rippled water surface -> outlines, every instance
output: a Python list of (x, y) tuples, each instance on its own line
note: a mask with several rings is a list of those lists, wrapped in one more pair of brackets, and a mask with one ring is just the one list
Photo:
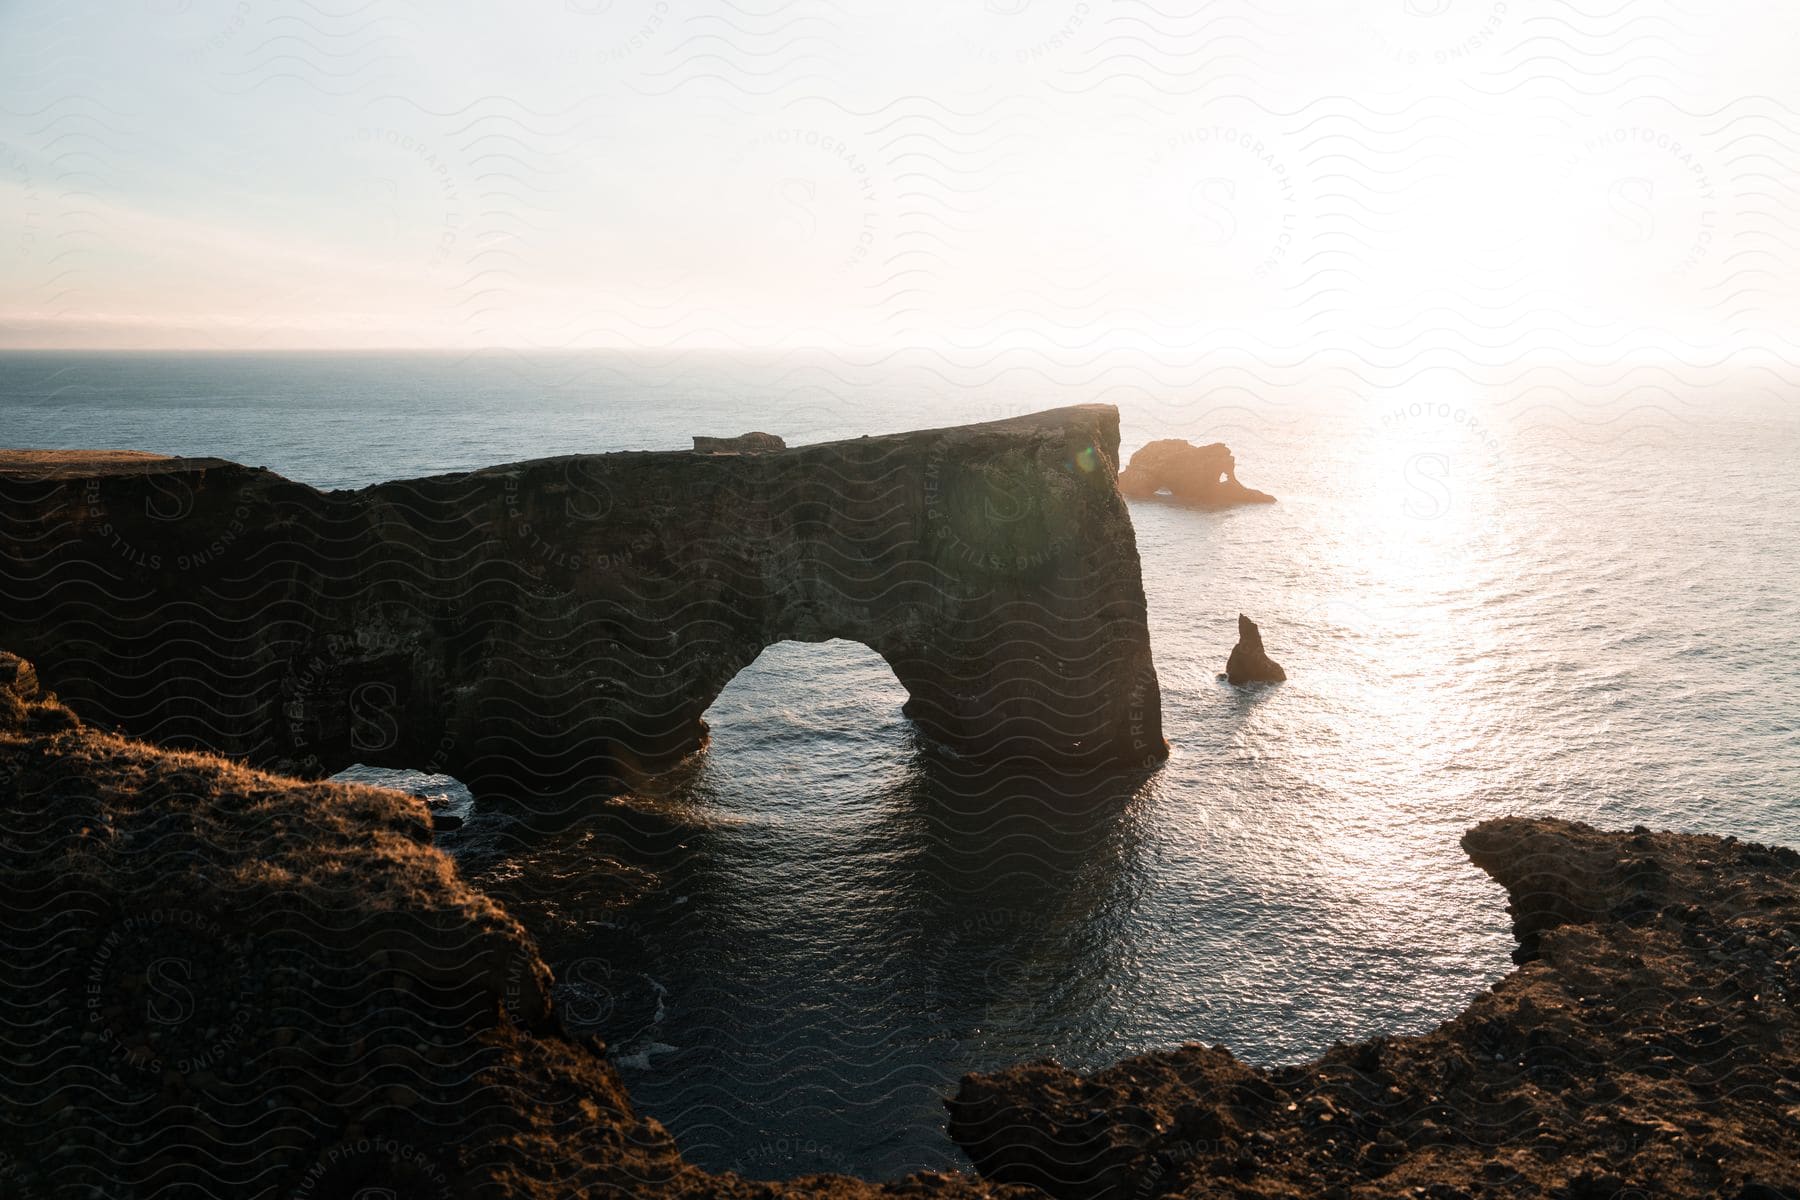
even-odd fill
[[(1490, 814), (1564, 814), (1618, 827), (1638, 823), (1800, 844), (1800, 425), (1790, 404), (1763, 394), (1607, 404), (1430, 385), (1326, 396), (1165, 385), (1147, 370), (1074, 387), (995, 368), (953, 380), (937, 367), (728, 357), (134, 356), (0, 355), (0, 440), (10, 445), (127, 447), (236, 458), (329, 488), (555, 453), (685, 446), (690, 434), (766, 429), (791, 442), (985, 419), (1089, 399), (1120, 404), (1126, 451), (1158, 436), (1230, 443), (1242, 478), (1281, 502), (1211, 514), (1154, 503), (1133, 505), (1173, 759), (1147, 781), (963, 777), (921, 756), (900, 710), (905, 695), (879, 657), (854, 643), (777, 644), (735, 680), (711, 710), (712, 747), (648, 795), (596, 804), (592, 818), (548, 839), (466, 841), (465, 867), (513, 898), (558, 966), (566, 1018), (605, 1035), (638, 1102), (672, 1128), (693, 1160), (767, 1176), (830, 1168), (878, 1177), (961, 1162), (942, 1132), (941, 1100), (963, 1072), (1048, 1055), (1086, 1066), (1190, 1039), (1224, 1043), (1258, 1063), (1300, 1059), (1339, 1039), (1430, 1028), (1506, 971), (1511, 944), (1500, 891), (1460, 855), (1459, 834)], [(1244, 692), (1218, 681), (1240, 610), (1257, 619), (1288, 683)]]

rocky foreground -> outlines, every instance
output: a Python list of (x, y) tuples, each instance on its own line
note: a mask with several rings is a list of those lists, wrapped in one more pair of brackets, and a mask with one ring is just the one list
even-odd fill
[(832, 1177), (767, 1185), (688, 1167), (662, 1126), (635, 1113), (600, 1044), (564, 1037), (551, 1013), (550, 974), (523, 928), (494, 902), (469, 888), (432, 841), (424, 802), (389, 790), (295, 780), (247, 769), (211, 755), (166, 751), (85, 727), (63, 706), (42, 694), (30, 665), (0, 653), (0, 997), (0, 1198), (437, 1198), (1007, 1196), (1036, 1194), (954, 1177), (918, 1179), (886, 1189)]
[(1725, 839), (1648, 832), (1606, 833), (1566, 821), (1509, 819), (1483, 823), (1463, 838), (1471, 859), (1508, 888), (1521, 966), (1459, 1016), (1427, 1035), (1338, 1046), (1313, 1063), (1274, 1071), (1253, 1070), (1221, 1047), (1190, 1046), (1137, 1058), (1085, 1078), (1047, 1062), (965, 1082), (952, 1104), (951, 1133), (990, 1180), (1033, 1183), (1055, 1197), (1544, 1197), (1573, 1200), (1721, 1197), (1761, 1200), (1800, 1196), (1800, 853)]
[(165, 751), (88, 726), (41, 690), (29, 664), (0, 653), (0, 864), (5, 1020), (0, 1023), (0, 1196), (11, 1197), (875, 1197), (1677, 1197), (1800, 1197), (1800, 854), (1730, 840), (1649, 833), (1609, 834), (1562, 821), (1490, 821), (1464, 839), (1471, 857), (1510, 890), (1522, 966), (1462, 1015), (1430, 1034), (1336, 1048), (1315, 1063), (1270, 1072), (1249, 1068), (1221, 1048), (1192, 1047), (1141, 1057), (1085, 1078), (1046, 1062), (966, 1081), (952, 1102), (950, 1130), (982, 1172), (876, 1186), (834, 1176), (765, 1184), (691, 1168), (659, 1124), (637, 1115), (598, 1043), (565, 1036), (556, 1021), (548, 971), (523, 928), (433, 848), (423, 802), (395, 792), (267, 775), (210, 755)]

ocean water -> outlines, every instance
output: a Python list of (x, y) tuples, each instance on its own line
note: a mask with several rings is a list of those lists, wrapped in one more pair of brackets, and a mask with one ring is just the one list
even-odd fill
[[(964, 1164), (944, 1134), (941, 1101), (963, 1073), (1046, 1056), (1086, 1067), (1189, 1040), (1223, 1043), (1255, 1063), (1294, 1062), (1338, 1040), (1429, 1029), (1510, 969), (1503, 893), (1463, 859), (1456, 840), (1480, 818), (1543, 813), (1800, 843), (1800, 408), (1766, 387), (1686, 389), (1666, 371), (1655, 388), (1561, 370), (1547, 387), (1519, 372), (1485, 385), (1445, 372), (1374, 386), (1351, 372), (1275, 380), (1231, 364), (1099, 358), (1064, 366), (932, 356), (509, 354), (482, 355), (0, 355), (0, 445), (133, 448), (238, 459), (327, 488), (573, 451), (686, 447), (689, 435), (769, 430), (791, 442), (988, 419), (1090, 399), (1120, 404), (1126, 452), (1157, 436), (1230, 443), (1242, 479), (1280, 502), (1219, 512), (1133, 504), (1173, 758), (1149, 780), (1096, 785), (1051, 807), (1012, 804), (1024, 781), (974, 796), (923, 757), (899, 708), (905, 696), (879, 657), (854, 643), (772, 645), (715, 703), (710, 748), (640, 796), (596, 800), (591, 821), (538, 840), (481, 835), (480, 811), (448, 846), (537, 931), (557, 972), (564, 1020), (605, 1036), (638, 1103), (669, 1126), (693, 1161), (765, 1177), (833, 1169), (877, 1178)], [(1240, 691), (1218, 680), (1241, 611), (1257, 619), (1286, 684)], [(453, 781), (402, 776), (399, 781), (469, 807)]]

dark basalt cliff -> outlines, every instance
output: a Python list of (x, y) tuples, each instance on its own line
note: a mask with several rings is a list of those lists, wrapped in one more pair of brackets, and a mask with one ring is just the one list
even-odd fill
[(786, 449), (786, 442), (778, 436), (763, 432), (751, 432), (731, 437), (718, 437), (695, 435), (693, 439), (693, 450), (700, 453), (758, 453)]
[(970, 758), (1067, 767), (1152, 765), (1166, 755), (1135, 537), (1116, 483), (1119, 420), (1115, 408), (1090, 404), (994, 423), (752, 453), (656, 452), (569, 456), (326, 494), (264, 470), (212, 459), (0, 453), (0, 642), (23, 654), (86, 716), (169, 745), (210, 749), (299, 774), (320, 775), (357, 761), (454, 773), (480, 793), (542, 797), (597, 779), (623, 785), (702, 746), (705, 710), (729, 680), (774, 641), (852, 638), (878, 651), (911, 695), (906, 710), (928, 742)]
[(562, 1033), (546, 967), (522, 927), (432, 848), (424, 804), (394, 791), (288, 779), (86, 728), (18, 660), (0, 652), (0, 930), (7, 1019), (0, 1023), (0, 1196), (357, 1196), (551, 1198), (1004, 1197), (1542, 1197), (1551, 1200), (1778, 1199), (1800, 1196), (1800, 853), (1707, 837), (1605, 833), (1560, 820), (1494, 820), (1467, 835), (1466, 850), (1510, 891), (1522, 966), (1434, 1033), (1336, 1047), (1313, 1064), (1254, 1070), (1218, 1046), (1151, 1054), (1085, 1077), (1045, 1062), (963, 1081), (949, 1127), (983, 1176), (925, 1175), (881, 1186), (825, 1175), (772, 1184), (692, 1168), (659, 1124), (636, 1114), (600, 1044)]
[(1249, 1068), (1223, 1047), (1192, 1046), (1133, 1059), (1086, 1077), (1047, 1062), (965, 1080), (952, 1105), (951, 1132), (988, 1179), (1034, 1184), (1058, 1198), (1194, 1197), (1541, 1197), (1564, 1200), (1712, 1197), (1761, 1200), (1800, 1198), (1800, 853), (1719, 838), (1656, 833), (1611, 834), (1566, 821), (1507, 819), (1484, 823), (1464, 837), (1465, 850), (1510, 893), (1521, 966), (1454, 1019), (1427, 1035), (1338, 1046), (1311, 1064), (1275, 1070)]
[(553, 1013), (550, 973), (524, 929), (492, 900), (470, 888), (432, 842), (424, 803), (395, 791), (274, 777), (207, 754), (167, 751), (86, 727), (40, 688), (29, 665), (0, 651), (0, 989), (0, 1195), (12, 1200), (88, 1197), (483, 1200), (932, 1196), (952, 1200), (1035, 1195), (952, 1176), (922, 1176), (883, 1189), (836, 1176), (766, 1184), (689, 1167), (662, 1126), (635, 1113), (600, 1043), (563, 1035)]

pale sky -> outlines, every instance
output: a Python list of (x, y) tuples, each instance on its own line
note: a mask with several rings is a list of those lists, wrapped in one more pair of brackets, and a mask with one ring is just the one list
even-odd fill
[(1800, 20), (1787, 5), (1585, 0), (1585, 7), (1476, 0), (1382, 0), (1360, 3), (1014, 0), (880, 6), (828, 0), (526, 0), (488, 4), (350, 0), (0, 0), (0, 347), (683, 347), (986, 348), (1238, 347), (1275, 363), (1348, 348), (1372, 366), (1462, 358), (1495, 364), (1549, 354), (1602, 363), (1666, 352), (1699, 362), (1748, 353), (1787, 360), (1800, 308)]

